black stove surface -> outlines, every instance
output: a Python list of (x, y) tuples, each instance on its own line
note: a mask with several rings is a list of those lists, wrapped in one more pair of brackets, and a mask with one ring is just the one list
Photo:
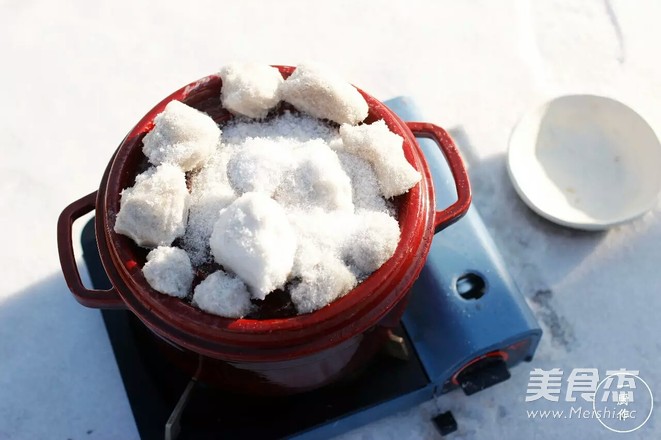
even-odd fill
[[(337, 419), (350, 415), (427, 386), (430, 382), (403, 328), (397, 332), (405, 338), (411, 355), (408, 361), (380, 354), (358, 377), (315, 391), (299, 395), (273, 398), (240, 396), (223, 392), (201, 383), (195, 383), (186, 405), (181, 414), (179, 439), (236, 438), (253, 438), (266, 439), (291, 437)], [(149, 331), (131, 312), (124, 310), (103, 310), (103, 317), (138, 430), (142, 439), (162, 439), (165, 435), (165, 426), (182, 394), (191, 381), (189, 377), (167, 362), (153, 344), (145, 343)], [(81, 239), (84, 259), (95, 288), (109, 288), (110, 284), (102, 267), (94, 234), (94, 223), (91, 219), (84, 228)]]

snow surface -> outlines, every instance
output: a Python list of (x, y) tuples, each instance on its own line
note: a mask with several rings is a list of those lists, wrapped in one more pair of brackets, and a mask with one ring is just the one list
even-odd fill
[(399, 242), (400, 232), (397, 220), (385, 212), (367, 211), (361, 211), (356, 216), (343, 250), (343, 256), (361, 277), (368, 275), (383, 265), (394, 253)]
[[(209, 259), (209, 247), (208, 242), (220, 211), (245, 192), (257, 190), (270, 194), (274, 191), (283, 176), (282, 165), (287, 162), (288, 152), (279, 144), (285, 141), (292, 147), (314, 139), (339, 140), (339, 135), (327, 125), (314, 118), (286, 113), (279, 117), (266, 122), (237, 118), (223, 128), (223, 142), (213, 154), (203, 168), (192, 177), (191, 184), (190, 210), (187, 229), (183, 241), (183, 247), (190, 254), (193, 265), (197, 266)], [(262, 147), (272, 147), (278, 149), (278, 154), (268, 154)]]
[(228, 179), (231, 185), (237, 193), (242, 194), (246, 192), (260, 192), (272, 196), (285, 177), (291, 170), (291, 165), (294, 160), (290, 146), (283, 142), (266, 138), (248, 137), (240, 147), (234, 149), (234, 153), (228, 163), (227, 170)]
[(343, 210), (350, 211), (354, 210), (351, 180), (344, 170), (336, 153), (323, 140), (314, 140), (302, 145), (293, 152), (292, 168), (290, 172), (285, 172), (274, 198), (287, 207), (295, 207), (305, 210), (321, 209), (325, 211)]
[[(626, 102), (643, 115), (656, 131), (661, 129), (661, 59), (655, 56), (661, 36), (661, 4), (655, 0), (583, 0), (476, 2), (326, 2), (322, 14), (303, 1), (259, 3), (205, 1), (183, 8), (180, 2), (113, 2), (106, 5), (74, 0), (55, 2), (36, 0), (32, 2), (3, 2), (0, 7), (0, 53), (5, 63), (0, 75), (5, 105), (0, 108), (3, 142), (0, 148), (0, 224), (6, 232), (0, 263), (4, 276), (0, 292), (0, 439), (135, 439), (139, 438), (99, 311), (81, 307), (71, 296), (61, 275), (53, 228), (63, 207), (95, 189), (115, 147), (150, 107), (181, 85), (213, 72), (231, 60), (241, 59), (294, 65), (302, 60), (317, 59), (381, 100), (401, 94), (414, 97), (426, 120), (450, 129), (470, 166), (475, 203), (517, 283), (534, 308), (547, 333), (533, 362), (513, 368), (511, 380), (469, 397), (458, 391), (346, 434), (341, 439), (442, 439), (428, 419), (440, 411), (453, 410), (460, 430), (447, 439), (651, 439), (661, 437), (661, 380), (658, 312), (661, 307), (661, 202), (643, 218), (602, 233), (581, 233), (558, 227), (536, 217), (517, 197), (507, 177), (504, 158), (510, 131), (524, 112), (557, 95), (572, 93), (604, 94)], [(643, 430), (628, 434), (610, 433), (593, 420), (530, 420), (526, 415), (525, 393), (531, 368), (581, 367), (638, 369), (657, 397), (654, 414)], [(79, 235), (83, 220), (73, 227)], [(185, 30), (180, 23), (195, 24)]]
[(220, 210), (224, 208), (237, 198), (237, 194), (229, 183), (227, 169), (232, 152), (231, 148), (220, 148), (213, 154), (202, 169), (191, 178), (191, 185), (190, 204), (188, 221), (185, 234), (182, 239), (182, 246), (188, 253), (194, 266), (198, 266), (209, 259), (209, 239)]
[(378, 179), (371, 164), (363, 158), (345, 151), (340, 150), (336, 152), (341, 164), (342, 168), (347, 174), (350, 179), (352, 191), (352, 200), (356, 210), (367, 210), (393, 213), (388, 203), (381, 196), (381, 192)]
[(339, 297), (345, 294), (355, 287), (357, 283), (356, 277), (344, 263), (344, 262), (332, 256), (325, 256), (322, 263), (300, 273), (301, 280), (292, 287), (290, 291), (292, 301), (295, 305), (298, 313), (308, 313), (320, 309)]
[[(265, 121), (255, 121), (239, 118), (226, 125), (222, 141), (207, 163), (191, 180), (192, 204), (188, 228), (183, 240), (183, 247), (196, 265), (213, 259), (235, 274), (250, 287), (254, 298), (261, 299), (274, 290), (283, 288), (289, 281), (295, 289), (292, 299), (299, 313), (308, 313), (323, 307), (346, 293), (393, 255), (399, 240), (399, 228), (394, 211), (381, 195), (380, 184), (401, 183), (411, 171), (404, 167), (391, 167), (389, 174), (381, 174), (383, 181), (379, 182), (370, 164), (360, 157), (345, 151), (337, 127), (307, 115), (287, 112)], [(383, 149), (376, 147), (370, 150), (370, 159), (379, 164), (393, 161), (379, 156), (385, 153), (404, 161), (406, 167), (411, 168), (402, 154), (402, 141), (384, 126), (377, 134), (394, 136), (395, 144)], [(284, 243), (292, 230), (297, 238), (293, 246)], [(337, 274), (337, 280), (328, 281)], [(358, 207), (352, 202), (355, 196)]]

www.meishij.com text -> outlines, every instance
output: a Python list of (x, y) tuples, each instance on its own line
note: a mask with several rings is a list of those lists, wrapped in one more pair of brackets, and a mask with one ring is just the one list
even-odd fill
[(618, 409), (609, 408), (605, 407), (604, 409), (585, 409), (581, 406), (577, 407), (571, 407), (569, 411), (565, 410), (527, 410), (527, 417), (533, 419), (616, 419), (620, 420), (629, 419), (635, 419), (637, 411), (635, 410), (627, 410), (626, 408)]

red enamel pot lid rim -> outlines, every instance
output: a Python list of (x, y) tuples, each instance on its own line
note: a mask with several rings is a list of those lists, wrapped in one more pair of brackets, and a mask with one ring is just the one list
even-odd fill
[[(137, 246), (128, 238), (115, 233), (113, 229), (116, 213), (119, 209), (120, 191), (132, 184), (134, 176), (128, 170), (134, 166), (136, 151), (141, 150), (142, 137), (153, 127), (153, 119), (172, 100), (180, 100), (187, 103), (199, 101), (208, 104), (207, 100), (219, 94), (221, 81), (218, 75), (210, 75), (179, 89), (151, 109), (131, 131), (120, 145), (101, 186), (104, 196), (99, 214), (103, 215), (108, 249), (118, 273), (131, 292), (119, 292), (130, 309), (136, 300), (144, 305), (145, 309), (177, 327), (214, 338), (229, 333), (235, 334), (231, 339), (245, 335), (269, 335), (274, 332), (292, 332), (301, 337), (308, 332), (319, 333), (346, 326), (348, 321), (361, 322), (345, 330), (354, 334), (371, 326), (389, 311), (404, 295), (422, 268), (433, 236), (434, 197), (432, 180), (422, 152), (409, 128), (386, 106), (358, 88), (368, 103), (371, 112), (367, 121), (383, 119), (391, 130), (404, 138), (404, 152), (409, 161), (423, 176), (421, 182), (404, 195), (399, 197), (400, 210), (399, 217), (401, 233), (400, 241), (393, 257), (367, 279), (346, 295), (318, 311), (289, 318), (256, 320), (222, 318), (202, 311), (183, 301), (156, 292), (145, 281), (141, 271), (141, 264), (136, 260), (134, 250)], [(295, 68), (286, 66), (276, 66), (286, 78)], [(216, 120), (226, 119), (230, 115), (224, 114), (213, 115)]]

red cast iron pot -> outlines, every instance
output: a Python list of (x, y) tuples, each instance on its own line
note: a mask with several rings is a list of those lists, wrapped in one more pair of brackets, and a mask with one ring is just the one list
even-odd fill
[[(149, 286), (141, 272), (146, 253), (125, 236), (116, 234), (113, 229), (120, 202), (120, 191), (134, 184), (134, 177), (148, 165), (141, 150), (143, 137), (153, 126), (153, 119), (172, 100), (179, 100), (208, 114), (220, 123), (232, 117), (220, 104), (221, 79), (213, 74), (177, 91), (158, 104), (141, 119), (119, 146), (102, 179), (99, 190), (73, 203), (62, 212), (58, 222), (58, 246), (61, 264), (66, 281), (75, 298), (83, 305), (96, 308), (127, 308), (159, 338), (153, 338), (173, 362), (204, 381), (235, 392), (257, 394), (286, 394), (306, 391), (326, 385), (359, 370), (381, 347), (390, 329), (396, 326), (404, 310), (408, 293), (424, 265), (434, 234), (456, 221), (466, 213), (471, 201), (469, 180), (459, 152), (446, 131), (430, 123), (404, 122), (382, 103), (359, 89), (369, 105), (368, 124), (382, 118), (391, 130), (404, 138), (403, 148), (406, 158), (422, 175), (420, 183), (395, 200), (401, 232), (401, 238), (395, 253), (384, 265), (349, 293), (326, 307), (312, 313), (283, 319), (228, 319), (206, 313), (181, 300), (158, 293)], [(106, 291), (87, 289), (82, 285), (73, 253), (71, 225), (76, 219), (95, 209), (97, 243), (102, 262), (113, 288)], [(414, 136), (432, 138), (440, 146), (454, 177), (458, 197), (455, 203), (443, 211), (436, 211), (432, 176)], [(284, 78), (288, 77), (295, 68), (278, 66)]]

